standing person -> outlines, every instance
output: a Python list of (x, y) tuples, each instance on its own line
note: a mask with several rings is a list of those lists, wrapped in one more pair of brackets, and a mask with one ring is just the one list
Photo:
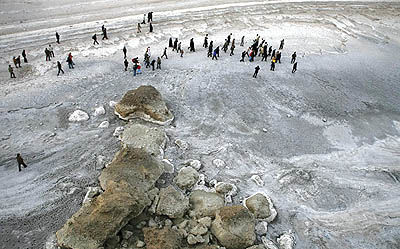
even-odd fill
[(241, 55), (241, 59), (240, 62), (244, 62), (244, 59), (247, 53), (246, 51), (243, 51)]
[(62, 66), (60, 62), (61, 61), (57, 61), (57, 65), (58, 71), (57, 75), (58, 77), (61, 71), (64, 75), (64, 72), (62, 68)]
[(107, 33), (107, 29), (105, 27), (103, 30), (103, 36), (102, 40), (107, 39), (108, 39)]
[(157, 69), (160, 69), (161, 71), (161, 59), (159, 56), (157, 59)]
[(178, 42), (178, 38), (176, 38), (173, 45), (173, 52), (174, 50), (179, 51), (177, 50)]
[(105, 28), (104, 23), (101, 28), (102, 28), (102, 33), (104, 33)]
[(275, 57), (276, 55), (276, 50), (275, 48), (272, 52), (272, 53), (271, 57)]
[(154, 59), (151, 61), (152, 71), (156, 70), (155, 69), (155, 65), (156, 61)]
[(21, 60), (19, 55), (16, 59), (16, 63), (17, 63), (19, 68), (21, 68)]
[(254, 61), (254, 52), (252, 49), (249, 55), (249, 61), (252, 62)]
[(22, 55), (24, 59), (24, 63), (28, 63), (27, 56), (26, 58), (26, 53), (25, 48), (22, 52)]
[(56, 37), (56, 41), (59, 45), (60, 43), (60, 36), (57, 31), (55, 35)]
[(51, 57), (55, 57), (53, 49), (54, 48), (50, 45), (52, 44), (49, 44), (49, 48), (48, 49)]
[(228, 39), (225, 39), (225, 42), (222, 49), (223, 49), (226, 54), (227, 48), (228, 50), (228, 46), (229, 44)]
[(230, 51), (231, 49), (230, 56), (234, 55), (234, 51), (235, 47), (234, 43), (232, 42), (231, 48)]
[(15, 68), (18, 68), (18, 65), (16, 57), (14, 55), (13, 60), (13, 62), (15, 66)]
[(270, 46), (268, 50), (268, 56), (271, 56), (272, 50), (272, 46)]
[(296, 60), (297, 55), (295, 51), (292, 55), (291, 64), (293, 64)]
[(213, 49), (213, 41), (211, 41), (208, 48), (208, 52), (207, 57), (212, 57)]
[(129, 64), (128, 60), (127, 61), (126, 57), (124, 61), (125, 71), (127, 71)]
[(21, 165), (25, 168), (27, 168), (27, 165), (25, 164), (23, 159), (19, 153), (18, 153), (16, 157), (17, 163), (18, 163), (19, 173), (21, 170)]
[(146, 18), (146, 14), (144, 14), (143, 20), (141, 24), (146, 24), (145, 20)]
[(181, 51), (182, 50), (181, 46), (181, 42), (178, 43), (177, 53)]
[(180, 51), (180, 57), (183, 57), (184, 51), (182, 48)]
[(141, 26), (139, 22), (137, 25), (137, 33), (141, 33)]
[(46, 61), (51, 61), (51, 57), (50, 52), (46, 47), (45, 49)]
[(206, 48), (208, 47), (208, 35), (207, 33), (204, 39), (203, 47)]
[(218, 60), (217, 56), (218, 55), (216, 54), (220, 52), (217, 52), (217, 48), (219, 51), (219, 45), (213, 52), (212, 60), (214, 60), (214, 57), (217, 61)]
[(277, 62), (281, 63), (281, 53), (282, 52), (278, 51), (276, 57)]
[(173, 47), (173, 42), (172, 37), (170, 37), (169, 42), (169, 47)]
[(167, 54), (167, 47), (165, 47), (164, 50), (163, 55), (161, 57), (162, 59), (165, 55), (166, 59), (168, 59)]
[(126, 46), (123, 47), (124, 59), (128, 58), (127, 57), (127, 50)]
[(149, 68), (150, 66), (150, 56), (146, 56), (145, 59), (145, 64), (146, 68)]
[(148, 32), (153, 32), (153, 26), (151, 22), (150, 21), (149, 27), (150, 31)]
[(245, 36), (242, 36), (240, 46), (244, 46), (244, 40)]
[(73, 57), (71, 53), (69, 53), (67, 59), (68, 64), (69, 68), (70, 69), (74, 69), (74, 64), (72, 59)]
[(92, 36), (93, 42), (94, 40), (93, 45), (98, 44), (99, 44), (97, 40), (97, 35), (95, 34)]
[(261, 61), (267, 61), (268, 53), (268, 46), (267, 45), (263, 47), (263, 50), (262, 57)]
[(273, 71), (275, 70), (275, 60), (274, 58), (271, 62), (271, 66), (270, 70)]
[(152, 22), (153, 21), (152, 17), (153, 19), (153, 12), (149, 12), (148, 15), (148, 22)]
[(10, 74), (10, 78), (16, 78), (15, 73), (14, 75), (13, 68), (12, 69), (11, 65), (9, 65), (8, 70)]
[(190, 50), (191, 52), (195, 52), (194, 39), (195, 38), (191, 38), (190, 43)]
[(217, 57), (220, 57), (220, 48), (218, 45), (216, 49), (215, 49)]
[(227, 38), (228, 45), (229, 44), (230, 44), (232, 33), (230, 33)]
[(257, 65), (255, 68), (255, 71), (253, 75), (254, 78), (257, 78), (258, 73), (260, 69), (261, 68)]
[(280, 45), (279, 49), (282, 50), (284, 46), (284, 39), (282, 39), (280, 43)]
[(297, 62), (295, 62), (293, 66), (292, 73), (295, 73), (297, 70)]
[(134, 76), (136, 76), (138, 67), (138, 59), (137, 61), (138, 58), (137, 57), (132, 59), (133, 65), (133, 72)]

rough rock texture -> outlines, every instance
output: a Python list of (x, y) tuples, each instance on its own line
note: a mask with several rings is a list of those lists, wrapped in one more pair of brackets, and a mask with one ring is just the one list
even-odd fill
[(227, 194), (233, 190), (234, 190), (234, 185), (229, 183), (222, 182), (218, 182), (215, 186), (216, 193), (217, 192), (223, 194)]
[(146, 245), (146, 249), (180, 249), (182, 241), (181, 243), (182, 238), (180, 234), (176, 231), (170, 228), (164, 227), (163, 229), (153, 228), (144, 228), (143, 230), (144, 234), (144, 238)]
[(122, 181), (118, 183), (110, 181), (105, 192), (92, 201), (86, 204), (66, 222), (66, 224), (56, 233), (58, 244), (65, 248), (96, 249), (104, 244), (106, 240), (114, 235), (133, 218), (142, 213), (143, 209), (151, 203), (146, 194), (141, 188), (133, 187), (126, 182)]
[(241, 249), (246, 248), (253, 245), (255, 241), (256, 236), (254, 232), (255, 225), (255, 221), (254, 217), (245, 207), (241, 206), (227, 206), (223, 207), (216, 212), (216, 217), (211, 226), (211, 230), (214, 235), (223, 246), (229, 249)]
[(86, 194), (82, 203), (83, 204), (84, 204), (91, 201), (93, 198), (101, 194), (102, 193), (103, 193), (102, 189), (99, 187), (88, 187), (88, 190)]
[(224, 206), (224, 198), (220, 196), (221, 195), (215, 193), (207, 192), (200, 190), (196, 190), (191, 193), (190, 198), (189, 200), (193, 210), (194, 214), (194, 216), (199, 217), (203, 217), (207, 216), (214, 217), (217, 210), (222, 207)]
[(163, 172), (163, 166), (160, 161), (150, 155), (142, 149), (124, 147), (117, 153), (112, 161), (107, 168), (103, 170), (102, 174), (99, 178), (102, 189), (107, 190), (108, 186), (108, 181), (124, 181), (145, 191), (150, 190)]
[(89, 115), (85, 112), (81, 110), (76, 110), (69, 116), (68, 120), (71, 122), (78, 122), (85, 121), (89, 119)]
[(273, 221), (273, 220), (276, 216), (277, 213), (270, 198), (260, 193), (258, 193), (245, 200), (245, 206), (254, 214), (256, 218), (261, 219), (265, 219), (269, 222)]
[(183, 217), (184, 214), (188, 211), (189, 207), (189, 201), (187, 197), (182, 193), (170, 185), (166, 188), (161, 189), (160, 191), (158, 204), (157, 206), (156, 213), (160, 215), (166, 215), (171, 218), (178, 218)]
[(286, 232), (280, 236), (277, 240), (280, 249), (293, 249), (294, 245), (294, 238), (291, 232)]
[(179, 172), (176, 178), (175, 177), (175, 181), (178, 187), (182, 188), (180, 189), (185, 189), (193, 187), (195, 185), (199, 178), (199, 173), (193, 168), (189, 166), (187, 167), (183, 167)]
[(97, 116), (104, 115), (106, 112), (103, 106), (98, 106), (100, 107), (95, 108), (93, 115), (93, 116)]
[(124, 127), (124, 130), (121, 136), (121, 142), (131, 148), (141, 148), (152, 155), (157, 156), (162, 155), (164, 150), (167, 138), (166, 134), (164, 130), (156, 127), (150, 127), (145, 125), (139, 124), (132, 124)]
[(132, 118), (140, 118), (152, 122), (160, 124), (166, 124), (173, 120), (174, 117), (167, 107), (160, 94), (153, 86), (141, 86), (135, 90), (131, 90), (126, 93), (120, 102), (115, 105), (115, 112), (121, 119), (128, 120)]

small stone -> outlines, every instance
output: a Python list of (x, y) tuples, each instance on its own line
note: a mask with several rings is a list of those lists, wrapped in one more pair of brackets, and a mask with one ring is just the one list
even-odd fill
[(124, 131), (124, 127), (119, 127), (115, 128), (113, 135), (115, 137), (119, 137), (122, 133)]
[(198, 218), (197, 222), (207, 227), (208, 229), (211, 225), (212, 220), (211, 217), (204, 217), (199, 219)]
[(263, 244), (266, 249), (278, 249), (278, 248), (274, 243), (274, 242), (268, 239), (264, 236), (263, 237), (262, 235), (261, 240)]
[(280, 249), (293, 249), (294, 245), (294, 238), (291, 232), (291, 231), (287, 232), (286, 232), (280, 236), (277, 240)]
[(136, 247), (138, 248), (142, 248), (146, 245), (145, 244), (143, 241), (139, 240), (138, 240), (136, 244)]
[(254, 175), (251, 177), (251, 181), (252, 180), (259, 186), (264, 186), (264, 183), (260, 176), (256, 175)]
[(93, 116), (97, 117), (96, 116), (104, 115), (106, 112), (103, 106), (101, 106), (96, 108), (95, 109), (95, 110), (93, 114)]
[(213, 161), (213, 165), (217, 167), (217, 168), (221, 168), (226, 166), (226, 164), (223, 160), (219, 159), (214, 159)]
[(257, 224), (256, 223), (255, 230), (257, 235), (262, 236), (266, 234), (267, 234), (268, 228), (268, 223), (264, 221), (262, 221)]
[(177, 139), (175, 142), (175, 143), (180, 149), (185, 151), (189, 148), (189, 144), (186, 142), (180, 139)]
[(233, 184), (222, 182), (220, 182), (215, 185), (215, 189), (217, 193), (226, 194), (227, 194), (233, 190), (234, 186)]
[(164, 226), (168, 227), (172, 227), (173, 222), (169, 219), (166, 219), (164, 222)]
[(112, 109), (117, 103), (116, 101), (110, 101), (109, 104), (109, 105)]
[(158, 225), (154, 219), (152, 217), (150, 220), (149, 218), (148, 225), (150, 227), (158, 227)]
[(262, 131), (266, 133), (267, 132), (269, 131), (265, 128), (263, 128)]
[(190, 230), (190, 233), (194, 235), (203, 235), (207, 233), (208, 231), (208, 230), (207, 226), (206, 226), (202, 224), (199, 224), (197, 225)]
[(104, 121), (100, 123), (98, 127), (101, 128), (108, 128), (110, 124), (109, 123), (108, 121)]
[(181, 222), (178, 226), (179, 229), (185, 229), (189, 222), (188, 220), (185, 220)]
[(287, 117), (290, 118), (293, 116), (291, 114), (287, 114)]
[(197, 182), (199, 178), (199, 175), (197, 171), (196, 170), (189, 166), (188, 166), (181, 169), (178, 174), (176, 178), (175, 176), (175, 181), (178, 186), (182, 189), (185, 189), (193, 187)]
[(164, 170), (165, 173), (172, 173), (170, 174), (174, 173), (175, 169), (174, 165), (167, 159), (163, 159), (162, 162), (163, 162)]
[(322, 120), (323, 122), (327, 122), (327, 119), (323, 118)]
[(190, 166), (196, 170), (198, 171), (200, 170), (202, 165), (200, 161), (198, 160), (191, 160), (188, 162), (189, 166)]
[(120, 233), (122, 233), (122, 238), (126, 240), (128, 240), (133, 234), (133, 232), (132, 231), (124, 230)]
[(68, 120), (71, 122), (76, 122), (87, 121), (89, 119), (89, 115), (85, 112), (81, 110), (77, 110), (75, 111), (69, 116)]

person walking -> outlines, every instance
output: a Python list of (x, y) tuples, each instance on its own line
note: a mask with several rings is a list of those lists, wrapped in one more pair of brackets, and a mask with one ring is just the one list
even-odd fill
[(246, 51), (243, 51), (241, 55), (241, 59), (240, 62), (244, 62), (245, 57), (247, 53)]
[(292, 55), (291, 64), (295, 63), (297, 55), (295, 51)]
[(22, 55), (24, 59), (24, 63), (28, 63), (27, 57), (25, 56), (27, 56), (26, 53), (25, 48), (22, 52)]
[(296, 61), (293, 65), (292, 73), (295, 73), (297, 70), (297, 63)]
[(56, 36), (56, 40), (57, 44), (60, 44), (60, 36), (57, 31), (55, 35)]
[(103, 30), (103, 36), (102, 40), (107, 39), (108, 39), (107, 33), (107, 29), (105, 27)]
[(276, 55), (276, 58), (277, 62), (281, 63), (281, 53), (279, 50)]
[(272, 50), (272, 46), (270, 46), (268, 50), (268, 56), (271, 56)]
[(180, 49), (180, 57), (183, 57), (184, 51), (183, 49)]
[(125, 71), (127, 71), (129, 64), (128, 60), (127, 61), (126, 57), (124, 61)]
[(214, 57), (217, 61), (218, 60), (217, 55), (219, 52), (219, 45), (213, 52), (212, 60), (214, 60)]
[(19, 55), (18, 56), (16, 59), (16, 63), (17, 62), (19, 68), (21, 68), (21, 59)]
[(222, 49), (226, 54), (227, 48), (228, 50), (229, 43), (227, 39), (226, 38), (223, 46)]
[(163, 58), (165, 56), (166, 59), (168, 59), (167, 54), (167, 47), (165, 47), (164, 50), (163, 55), (160, 57)]
[(146, 20), (146, 14), (144, 14), (143, 20), (141, 24), (146, 24), (145, 18)]
[(21, 170), (21, 166), (24, 166), (22, 167), (27, 168), (27, 166), (24, 162), (24, 161), (20, 154), (18, 153), (16, 157), (16, 158), (18, 165), (19, 173)]
[(253, 75), (254, 78), (257, 78), (258, 73), (260, 69), (261, 68), (257, 65), (255, 68), (255, 71)]
[(153, 12), (149, 12), (147, 16), (148, 16), (148, 22), (152, 22), (153, 21), (152, 17), (153, 19)]
[(14, 75), (13, 69), (11, 65), (9, 65), (8, 70), (10, 74), (10, 78), (16, 78), (15, 73)]
[(228, 45), (229, 44), (230, 44), (232, 33), (230, 33), (227, 38)]
[(191, 52), (195, 52), (194, 39), (195, 38), (191, 38), (190, 41), (190, 50)]
[(172, 47), (173, 49), (173, 41), (171, 36), (169, 39), (169, 47)]
[(216, 49), (215, 49), (217, 57), (220, 57), (220, 48), (218, 45)]
[[(133, 69), (133, 76), (136, 76), (137, 74), (138, 65), (137, 61), (135, 62), (134, 62)], [(134, 58), (133, 60), (134, 61)]]
[(160, 69), (161, 71), (161, 59), (159, 56), (157, 59), (157, 69)]
[(204, 39), (203, 47), (206, 48), (208, 47), (208, 35), (207, 33)]
[(124, 59), (128, 58), (127, 57), (127, 50), (126, 46), (123, 47)]
[(49, 48), (48, 49), (51, 57), (55, 57), (53, 49), (54, 48), (50, 45), (52, 44), (49, 44)]
[(156, 70), (155, 69), (155, 65), (156, 61), (154, 59), (151, 61), (152, 71)]
[(242, 36), (240, 46), (244, 46), (244, 40), (245, 36)]
[(212, 57), (213, 51), (213, 41), (211, 41), (208, 48), (208, 52), (207, 57)]
[(234, 55), (235, 44), (234, 46), (233, 42), (230, 49), (231, 53), (230, 51), (230, 56)]
[(178, 53), (182, 50), (181, 46), (181, 42), (179, 42), (178, 45), (177, 49), (177, 53)]
[(74, 69), (74, 65), (75, 65), (72, 59), (73, 57), (71, 53), (69, 53), (67, 59), (68, 64), (69, 68), (70, 69)]
[(271, 62), (271, 66), (270, 70), (273, 71), (275, 70), (275, 60), (274, 58)]
[(177, 50), (178, 42), (178, 38), (176, 38), (173, 45), (173, 50), (171, 51), (176, 51), (174, 50), (179, 51)]
[(92, 36), (93, 42), (94, 40), (93, 45), (98, 44), (99, 44), (97, 40), (97, 35), (95, 34)]
[(137, 33), (141, 33), (141, 26), (139, 22), (137, 25)]
[(15, 68), (18, 68), (18, 65), (17, 60), (15, 56), (13, 56), (13, 62), (15, 66)]
[(62, 73), (63, 75), (64, 73), (64, 72), (62, 68), (62, 66), (60, 62), (61, 61), (57, 61), (57, 65), (58, 71), (57, 75), (58, 77), (61, 71)]
[(280, 43), (280, 45), (279, 49), (282, 50), (284, 46), (284, 39), (282, 39)]
[(150, 21), (149, 28), (149, 32), (153, 32), (153, 26), (151, 22)]
[(51, 61), (51, 57), (50, 52), (46, 47), (45, 49), (46, 61)]

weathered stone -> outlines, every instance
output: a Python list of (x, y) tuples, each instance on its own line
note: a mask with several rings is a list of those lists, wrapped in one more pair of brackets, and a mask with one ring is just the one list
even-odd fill
[(213, 165), (217, 167), (217, 168), (221, 168), (226, 166), (226, 164), (223, 160), (219, 159), (214, 159), (213, 161)]
[(199, 173), (194, 169), (192, 167), (188, 166), (189, 167), (183, 167), (179, 172), (176, 178), (175, 179), (176, 184), (182, 189), (185, 189), (193, 187), (195, 185), (199, 178)]
[(180, 139), (177, 139), (175, 142), (175, 143), (180, 149), (185, 151), (189, 149), (189, 144), (187, 142)]
[(157, 206), (156, 213), (160, 215), (166, 215), (171, 218), (178, 218), (182, 217), (186, 213), (189, 208), (189, 201), (187, 197), (181, 192), (176, 189), (172, 186), (171, 185), (166, 188), (161, 189), (160, 192), (159, 197), (159, 201)]
[(197, 220), (198, 222), (198, 223), (202, 224), (208, 228), (211, 226), (212, 219), (209, 217), (205, 217), (201, 218)]
[(193, 160), (189, 160), (185, 162), (185, 165), (191, 166), (193, 168), (198, 171), (199, 170), (200, 170), (202, 165), (200, 161), (199, 160), (195, 160), (191, 159)]
[(83, 204), (84, 204), (91, 201), (93, 198), (101, 194), (102, 193), (103, 193), (102, 189), (99, 187), (88, 187), (88, 190), (86, 194), (82, 203)]
[(89, 119), (89, 115), (85, 112), (81, 110), (76, 110), (69, 116), (68, 120), (71, 122), (78, 122), (85, 121)]
[(128, 230), (124, 230), (121, 232), (122, 236), (123, 239), (128, 240), (133, 234), (133, 232)]
[(234, 189), (234, 185), (229, 183), (222, 182), (218, 182), (215, 186), (216, 193), (217, 192), (223, 194), (224, 194), (224, 195), (229, 193), (230, 192)]
[(104, 121), (100, 123), (98, 127), (101, 128), (108, 128), (110, 124), (109, 121)]
[(167, 138), (164, 130), (160, 128), (154, 127), (150, 127), (145, 125), (139, 124), (132, 124), (126, 126), (121, 136), (121, 142), (131, 148), (139, 148), (143, 149), (147, 152), (152, 155), (157, 156), (163, 155), (163, 150), (164, 150)]
[(164, 170), (165, 173), (170, 173), (170, 174), (174, 173), (175, 169), (174, 165), (167, 159), (163, 159), (162, 162), (163, 162)]
[(250, 178), (259, 186), (264, 186), (264, 183), (260, 176), (256, 175), (254, 175)]
[(260, 221), (262, 222), (258, 222), (255, 227), (255, 231), (258, 236), (262, 236), (266, 234), (267, 234), (268, 228), (268, 223), (264, 221)]
[(207, 233), (208, 231), (208, 230), (207, 226), (206, 226), (202, 224), (198, 224), (190, 230), (190, 233), (194, 235), (203, 235)]
[(139, 240), (138, 240), (136, 244), (136, 247), (141, 248), (142, 248), (146, 245), (143, 241)]
[(124, 181), (128, 183), (132, 186), (135, 186), (147, 192), (147, 191), (151, 189), (162, 173), (163, 167), (160, 162), (142, 149), (123, 147), (116, 155), (108, 167), (104, 170), (99, 178), (102, 189), (107, 190), (108, 186), (108, 181), (116, 181), (114, 182)]
[(219, 194), (215, 193), (207, 192), (200, 190), (196, 190), (191, 193), (190, 198), (190, 203), (192, 207), (194, 214), (195, 217), (203, 217), (208, 216), (213, 217), (215, 216), (215, 212), (220, 208), (224, 206), (224, 200)]
[(143, 230), (144, 234), (144, 238), (146, 245), (146, 249), (180, 249), (181, 247), (181, 242), (182, 238), (180, 234), (176, 231), (171, 228), (164, 227), (163, 229), (153, 228), (144, 228)]
[(262, 242), (265, 248), (266, 249), (278, 249), (278, 248), (274, 243), (274, 242), (268, 239), (264, 236), (262, 237), (261, 238)]
[(256, 237), (254, 232), (255, 224), (255, 220), (253, 215), (249, 211), (249, 210), (242, 206), (227, 206), (219, 209), (216, 213), (216, 217), (212, 224), (211, 229), (212, 233), (218, 240), (222, 245), (229, 249), (242, 249), (253, 245), (255, 241)]
[(122, 133), (124, 129), (124, 127), (116, 127), (113, 133), (114, 138), (115, 137), (119, 137)]
[(285, 233), (281, 235), (281, 236), (277, 238), (277, 243), (278, 241), (279, 247), (281, 249), (293, 249), (294, 245), (294, 238), (291, 232), (285, 232)]
[(97, 117), (96, 116), (104, 115), (106, 112), (103, 106), (98, 106), (100, 107), (95, 108), (93, 115), (93, 116)]
[(109, 181), (105, 192), (90, 202), (82, 206), (82, 208), (70, 218), (62, 228), (56, 233), (58, 242), (61, 247), (68, 248), (91, 249), (96, 249), (104, 244), (106, 240), (113, 236), (133, 218), (139, 215), (150, 202), (142, 188), (137, 188), (132, 186), (126, 182), (122, 181), (118, 183)]
[(270, 198), (263, 194), (259, 193), (258, 193), (245, 200), (245, 206), (254, 214), (256, 218), (260, 219), (264, 219), (268, 222), (269, 222), (273, 221), (276, 216), (277, 213)]
[(105, 244), (105, 248), (116, 248), (118, 245), (120, 241), (120, 237), (116, 235), (112, 236), (106, 240)]
[(160, 94), (153, 86), (141, 86), (135, 90), (131, 90), (126, 93), (120, 102), (115, 105), (115, 112), (121, 119), (128, 120), (134, 118), (140, 118), (147, 121), (152, 122), (163, 125), (168, 123), (172, 121), (174, 117), (167, 107)]

